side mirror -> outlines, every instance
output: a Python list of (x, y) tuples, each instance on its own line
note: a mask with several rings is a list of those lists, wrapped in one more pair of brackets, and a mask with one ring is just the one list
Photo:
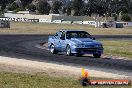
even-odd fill
[(57, 38), (58, 34), (55, 34), (54, 37)]
[(51, 38), (56, 39), (57, 39), (57, 36), (54, 36)]
[(93, 37), (90, 39), (95, 40), (95, 38)]

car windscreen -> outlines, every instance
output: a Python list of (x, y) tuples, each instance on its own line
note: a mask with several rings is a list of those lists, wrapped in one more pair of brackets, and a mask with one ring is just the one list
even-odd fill
[(68, 31), (66, 34), (66, 38), (68, 39), (75, 38), (91, 38), (91, 35), (84, 31)]

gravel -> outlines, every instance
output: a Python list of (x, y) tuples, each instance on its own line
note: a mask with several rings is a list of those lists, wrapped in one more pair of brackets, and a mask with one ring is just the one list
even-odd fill
[[(65, 65), (57, 63), (40, 62), (38, 61), (27, 60), (23, 58), (20, 59), (7, 57), (0, 56), (0, 71), (3, 72), (3, 71), (6, 72), (24, 73), (30, 73), (28, 74), (36, 73), (40, 73), (38, 72), (49, 74), (47, 75), (62, 77), (68, 77), (79, 78), (80, 75), (81, 77), (81, 70), (82, 66), (68, 65), (69, 64)], [(132, 78), (132, 72), (130, 71), (119, 71), (111, 69), (90, 67), (86, 66), (88, 67), (84, 67), (86, 71), (87, 69), (88, 73), (89, 71), (90, 77), (97, 77), (106, 78), (121, 79), (123, 78), (128, 79), (132, 79), (131, 76)]]

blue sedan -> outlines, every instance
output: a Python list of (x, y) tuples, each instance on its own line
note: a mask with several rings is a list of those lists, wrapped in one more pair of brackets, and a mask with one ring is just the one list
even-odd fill
[(99, 58), (100, 58), (100, 57), (103, 52), (103, 47), (102, 43), (95, 40), (95, 38), (94, 38), (88, 33), (84, 31), (74, 30), (62, 30), (58, 31), (54, 36), (49, 36), (48, 43), (48, 48), (50, 49), (51, 53), (56, 54), (59, 52), (63, 52), (67, 53), (65, 54), (69, 56), (72, 55), (81, 56), (85, 54), (93, 54), (94, 57)]

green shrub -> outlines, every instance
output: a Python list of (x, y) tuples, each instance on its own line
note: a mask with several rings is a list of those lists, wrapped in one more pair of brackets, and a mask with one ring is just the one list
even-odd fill
[(122, 21), (131, 21), (131, 17), (127, 14), (123, 14), (121, 18)]
[(18, 8), (13, 11), (15, 12), (24, 11), (26, 9), (22, 8)]

